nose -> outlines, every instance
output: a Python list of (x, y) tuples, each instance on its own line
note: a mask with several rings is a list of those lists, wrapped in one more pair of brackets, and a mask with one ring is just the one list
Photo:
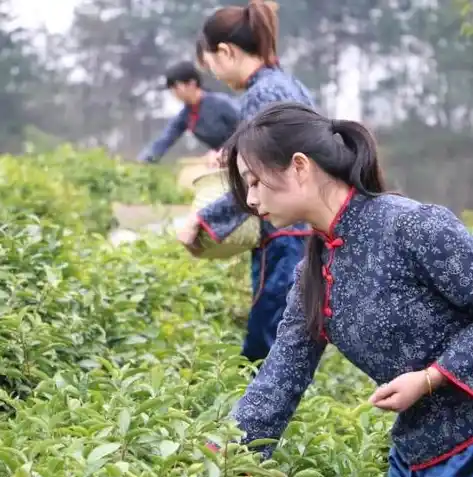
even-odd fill
[(256, 192), (254, 187), (250, 187), (248, 188), (247, 199), (247, 204), (250, 208), (257, 209), (259, 205), (259, 201), (256, 195)]

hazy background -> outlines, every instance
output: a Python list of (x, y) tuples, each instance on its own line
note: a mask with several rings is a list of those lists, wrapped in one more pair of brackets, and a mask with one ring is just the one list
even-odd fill
[[(473, 206), (473, 39), (461, 33), (462, 17), (458, 0), (407, 0), (282, 0), (280, 11), (281, 28), (279, 45), (283, 66), (300, 77), (314, 92), (320, 112), (340, 118), (360, 119), (376, 131), (391, 184), (419, 199), (444, 203), (458, 212)], [(102, 146), (131, 159), (144, 144), (157, 135), (169, 117), (178, 110), (179, 104), (166, 93), (158, 93), (156, 89), (168, 64), (193, 56), (194, 40), (206, 14), (221, 4), (243, 4), (247, 1), (90, 0), (0, 0), (0, 103), (3, 114), (0, 119), (0, 152), (21, 152), (28, 142), (43, 150), (64, 142), (72, 142), (81, 147)], [(174, 147), (165, 160), (200, 152), (192, 138), (186, 138)], [(206, 78), (211, 89), (227, 90), (212, 78)]]

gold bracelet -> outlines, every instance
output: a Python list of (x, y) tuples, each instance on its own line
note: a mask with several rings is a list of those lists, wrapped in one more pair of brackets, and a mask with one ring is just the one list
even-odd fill
[(430, 374), (428, 369), (423, 370), (425, 371), (426, 378), (428, 385), (429, 391), (429, 395), (432, 396), (433, 391), (432, 387), (432, 383)]

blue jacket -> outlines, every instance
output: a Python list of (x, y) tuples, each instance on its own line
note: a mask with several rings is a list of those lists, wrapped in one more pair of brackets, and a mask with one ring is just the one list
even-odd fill
[[(288, 305), (275, 342), (262, 368), (232, 412), (242, 429), (247, 433), (245, 443), (255, 439), (280, 437), (309, 385), (327, 343), (332, 343), (349, 360), (374, 380), (378, 385), (389, 382), (401, 374), (421, 370), (433, 364), (449, 382), (423, 398), (399, 415), (392, 431), (392, 438), (396, 451), (412, 470), (428, 468), (473, 444), (473, 238), (460, 221), (447, 209), (441, 206), (425, 205), (403, 197), (387, 194), (372, 199), (356, 193), (348, 202), (332, 228), (332, 235), (321, 238), (325, 245), (322, 255), (326, 280), (325, 338), (315, 342), (309, 335), (300, 285), (300, 273), (305, 261), (297, 267), (295, 283), (288, 298)], [(265, 456), (270, 456), (272, 447), (262, 449)]]
[[(239, 109), (237, 101), (224, 93), (204, 92), (202, 99), (195, 112), (190, 105), (185, 105), (176, 117), (171, 120), (159, 138), (141, 152), (139, 156), (140, 161), (157, 162), (180, 137), (187, 129), (191, 130), (195, 137), (210, 148), (217, 150), (221, 148), (224, 143), (234, 132), (239, 122)], [(191, 121), (193, 113), (196, 113), (195, 122)]]
[[(260, 246), (252, 251), (251, 273), (252, 277), (253, 304), (248, 319), (247, 335), (244, 342), (242, 354), (252, 361), (265, 358), (274, 342), (278, 325), (282, 318), (286, 303), (286, 298), (293, 282), (293, 272), (296, 265), (301, 259), (304, 253), (306, 237), (312, 234), (311, 229), (302, 223), (283, 230), (277, 230), (269, 222), (261, 221), (262, 242)], [(262, 67), (248, 80), (245, 93), (240, 97), (240, 120), (248, 120), (266, 106), (277, 101), (297, 101), (310, 106), (314, 106), (313, 100), (307, 89), (297, 80), (278, 67)], [(222, 238), (231, 231), (236, 222), (240, 223), (248, 218), (248, 214), (243, 212), (235, 205), (231, 196), (227, 196), (200, 214), (210, 228), (218, 227), (217, 235)], [(214, 223), (220, 216), (224, 217), (224, 223)], [(232, 217), (230, 224), (227, 217)], [(218, 209), (226, 211), (221, 213)]]

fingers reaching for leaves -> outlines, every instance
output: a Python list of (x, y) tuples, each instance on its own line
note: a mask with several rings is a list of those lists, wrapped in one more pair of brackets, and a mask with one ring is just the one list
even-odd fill
[(424, 371), (406, 373), (396, 378), (390, 382), (379, 387), (370, 398), (369, 402), (380, 409), (397, 412), (402, 412), (406, 410), (418, 401), (422, 397), (429, 392), (428, 382)]

